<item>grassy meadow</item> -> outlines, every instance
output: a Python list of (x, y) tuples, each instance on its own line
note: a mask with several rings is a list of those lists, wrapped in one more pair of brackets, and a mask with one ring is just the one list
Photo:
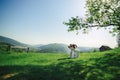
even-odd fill
[(63, 54), (39, 53), (13, 53), (5, 54), (0, 53), (0, 80), (119, 80), (120, 78), (120, 48), (116, 48), (116, 49), (108, 51), (103, 52), (99, 52), (81, 53), (79, 56), (79, 58), (70, 59), (68, 56), (68, 54)]

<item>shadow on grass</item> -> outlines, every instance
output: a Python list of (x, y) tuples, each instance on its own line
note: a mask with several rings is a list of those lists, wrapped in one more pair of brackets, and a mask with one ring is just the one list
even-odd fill
[(59, 59), (57, 60), (63, 60), (72, 59), (70, 58), (61, 58)]
[[(94, 58), (87, 61), (83, 61), (77, 60), (79, 61), (73, 61), (69, 59), (69, 60), (64, 59), (60, 61), (56, 64), (54, 64), (43, 66), (25, 65), (27, 66), (0, 66), (0, 80), (119, 80), (120, 78), (120, 54), (106, 54), (106, 55), (100, 58)], [(95, 63), (90, 63), (93, 62)]]

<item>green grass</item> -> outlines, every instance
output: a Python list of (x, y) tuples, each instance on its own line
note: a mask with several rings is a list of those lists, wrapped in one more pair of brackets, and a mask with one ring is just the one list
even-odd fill
[(1, 59), (0, 64), (1, 66), (8, 65), (48, 65), (57, 61), (58, 58), (67, 57), (67, 55), (65, 54), (58, 54), (44, 53), (16, 53), (18, 54), (15, 53), (13, 54), (0, 54), (0, 61)]
[(120, 48), (116, 48), (116, 49), (104, 52), (86, 53), (84, 53), (80, 54), (79, 58), (71, 59), (69, 59), (67, 54), (60, 54), (42, 53), (20, 53), (2, 54), (1, 52), (0, 57), (0, 80), (119, 80), (120, 78)]

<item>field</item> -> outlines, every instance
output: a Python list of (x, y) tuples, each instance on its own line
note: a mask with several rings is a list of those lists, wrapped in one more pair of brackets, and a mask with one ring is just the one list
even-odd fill
[(100, 52), (82, 53), (80, 54), (79, 58), (71, 59), (68, 56), (68, 54), (63, 54), (39, 53), (15, 53), (5, 54), (0, 53), (0, 80), (119, 80), (120, 78), (120, 48), (116, 48), (116, 49), (104, 52)]

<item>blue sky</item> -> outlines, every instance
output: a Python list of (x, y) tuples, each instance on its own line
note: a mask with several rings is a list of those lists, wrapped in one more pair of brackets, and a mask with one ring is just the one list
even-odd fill
[(85, 13), (85, 0), (0, 0), (0, 35), (12, 38), (21, 42), (29, 44), (39, 44), (58, 43), (63, 43), (67, 44), (74, 43), (80, 46), (96, 47), (100, 47), (102, 45), (107, 45), (113, 47), (117, 46), (116, 45), (116, 37), (111, 37), (113, 36), (103, 29), (97, 30), (95, 29), (91, 30), (89, 34), (85, 35), (81, 33), (78, 34), (80, 35), (76, 35), (75, 32), (67, 32), (67, 28), (69, 28), (63, 24), (63, 21), (67, 21), (70, 17), (81, 16), (79, 17), (84, 17)]

